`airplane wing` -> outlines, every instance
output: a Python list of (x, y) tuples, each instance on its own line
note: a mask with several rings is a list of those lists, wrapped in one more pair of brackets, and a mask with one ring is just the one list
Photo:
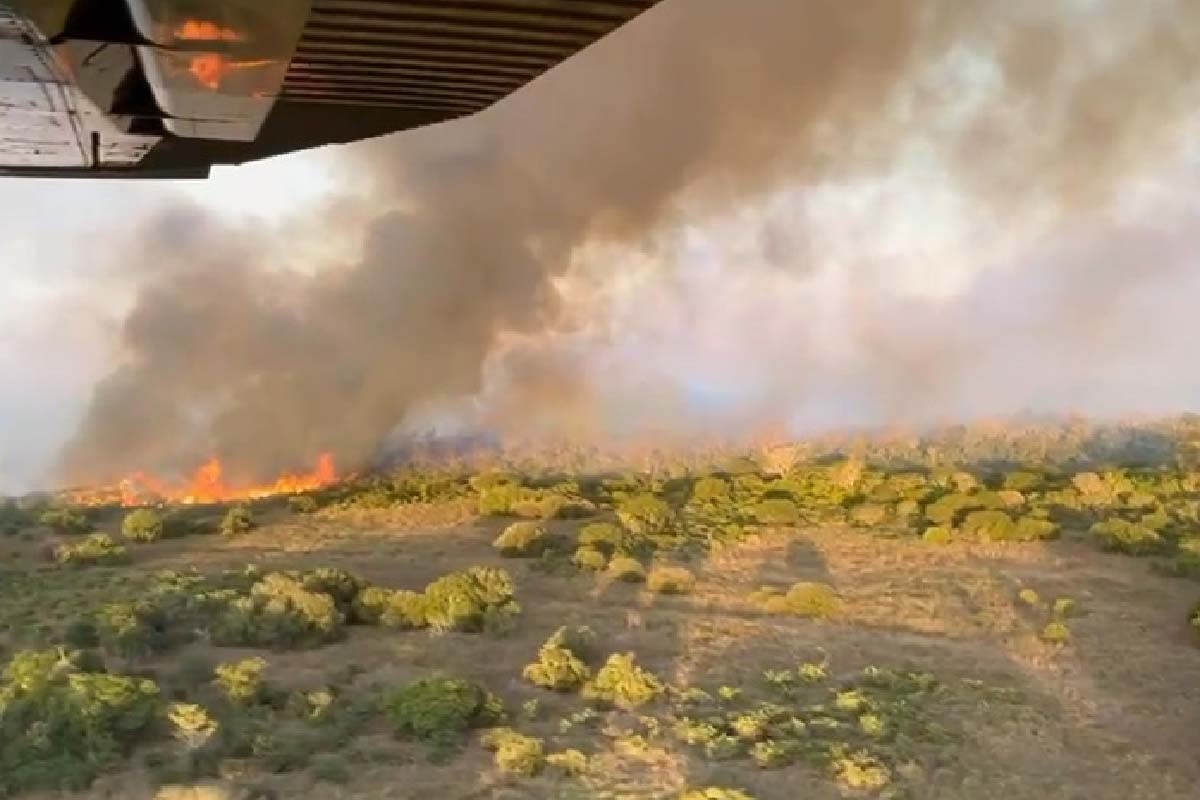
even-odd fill
[(204, 178), (213, 164), (236, 164), (329, 143), (349, 142), (469, 115), (492, 105), (655, 4), (659, 0), (0, 0), (0, 177)]

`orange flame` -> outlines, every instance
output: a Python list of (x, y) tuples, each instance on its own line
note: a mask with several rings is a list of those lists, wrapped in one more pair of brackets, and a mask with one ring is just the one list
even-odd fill
[(126, 477), (120, 484), (121, 504), (127, 506), (145, 505), (149, 500), (191, 504), (215, 503), (313, 491), (335, 483), (338, 478), (331, 453), (324, 453), (319, 456), (314, 471), (303, 473), (285, 473), (269, 483), (240, 485), (227, 482), (224, 476), (224, 469), (220, 459), (214, 458), (201, 465), (187, 482), (176, 486), (147, 473), (137, 472)]
[(183, 22), (174, 32), (175, 39), (187, 41), (236, 42), (244, 41), (244, 37), (237, 31), (214, 22), (203, 20), (190, 19)]
[(219, 90), (225, 79), (231, 74), (240, 70), (264, 66), (275, 62), (268, 60), (233, 61), (213, 52), (192, 56), (188, 70), (199, 83), (206, 88), (213, 91)]

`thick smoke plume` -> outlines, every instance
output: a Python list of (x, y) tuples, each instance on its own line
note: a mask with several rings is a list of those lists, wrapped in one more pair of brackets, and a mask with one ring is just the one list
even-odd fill
[[(214, 453), (254, 476), (296, 467), (330, 448), (344, 464), (367, 461), (398, 424), (468, 403), (480, 421), (505, 431), (599, 436), (627, 429), (792, 422), (820, 380), (838, 413), (807, 409), (802, 419), (917, 415), (930, 395), (952, 398), (943, 411), (975, 409), (976, 361), (1004, 358), (1005, 330), (979, 330), (970, 310), (989, 298), (968, 293), (949, 315), (927, 297), (882, 303), (870, 288), (904, 266), (886, 246), (889, 221), (875, 212), (929, 202), (927, 226), (943, 224), (946, 192), (966, 250), (978, 244), (999, 265), (1021, 259), (1020, 246), (1115, 208), (1127, 183), (1177, 159), (1200, 101), (1200, 7), (1188, 0), (964, 3), (942, 0), (861, 4), (834, 0), (665, 0), (659, 7), (492, 110), (472, 118), (346, 150), (346, 174), (369, 187), (297, 225), (361, 241), (356, 259), (333, 266), (292, 263), (250, 230), (231, 227), (188, 207), (168, 210), (138, 230), (133, 264), (144, 285), (122, 332), (127, 361), (96, 389), (92, 407), (62, 461), (65, 480), (101, 481), (134, 469), (181, 470)], [(1023, 337), (1073, 304), (1077, 281), (1103, 294), (1089, 269), (1073, 267), (1032, 320), (991, 310), (991, 326), (1020, 326)], [(860, 203), (864, 183), (895, 174), (911, 194), (874, 207)], [(839, 316), (821, 310), (832, 275), (840, 275)], [(1131, 277), (1112, 267), (1098, 277), (1118, 293)], [(730, 391), (696, 408), (696, 396), (723, 384)], [(903, 171), (931, 153), (936, 162), (914, 178)], [(724, 236), (698, 255), (688, 239)], [(714, 374), (713, 363), (733, 366), (732, 374)]]

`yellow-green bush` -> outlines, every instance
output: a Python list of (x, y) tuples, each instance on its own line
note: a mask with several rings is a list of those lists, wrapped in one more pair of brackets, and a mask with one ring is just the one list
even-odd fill
[(575, 552), (572, 558), (573, 563), (581, 570), (594, 571), (602, 571), (607, 565), (608, 560), (606, 555), (600, 550), (590, 546), (580, 546)]
[(1149, 554), (1158, 551), (1163, 545), (1163, 538), (1156, 532), (1142, 525), (1117, 518), (1114, 518), (1093, 524), (1088, 533), (1097, 540), (1103, 549), (1113, 552), (1119, 552), (1135, 555)]
[(494, 759), (497, 769), (503, 773), (527, 777), (532, 777), (541, 771), (545, 762), (543, 741), (540, 739), (519, 733), (511, 728), (504, 727), (488, 730), (482, 738), (482, 743), (485, 748), (494, 752)]
[(605, 551), (610, 554), (621, 546), (626, 537), (625, 531), (618, 526), (608, 522), (598, 522), (583, 526), (580, 530), (578, 540), (579, 545), (584, 545)]
[(675, 566), (657, 566), (651, 569), (647, 577), (647, 587), (650, 591), (660, 594), (669, 594), (680, 595), (690, 593), (695, 586), (695, 577), (690, 571), (683, 567)]
[(249, 508), (243, 505), (236, 505), (228, 509), (222, 520), (219, 529), (222, 535), (229, 537), (237, 536), (252, 530), (255, 526), (254, 518)]
[(525, 667), (522, 673), (525, 679), (538, 686), (558, 691), (570, 691), (583, 685), (591, 676), (591, 671), (572, 645), (588, 635), (562, 626), (539, 648), (537, 660)]
[(518, 522), (509, 525), (493, 543), (493, 547), (506, 557), (535, 557), (541, 554), (548, 543), (547, 531), (540, 524), (532, 522)]
[(108, 534), (96, 533), (87, 535), (81, 542), (73, 544), (62, 544), (54, 549), (54, 558), (59, 564), (75, 566), (98, 565), (119, 565), (129, 562), (128, 550), (124, 546), (117, 544)]
[(751, 595), (751, 602), (771, 614), (791, 615), (812, 618), (827, 618), (835, 615), (841, 610), (841, 601), (832, 587), (824, 583), (808, 582), (798, 582), (785, 591), (776, 587), (762, 587)]
[(60, 651), (21, 651), (12, 658), (0, 680), (0, 796), (34, 791), (82, 790), (100, 773), (111, 767), (147, 736), (162, 710), (159, 689), (152, 681), (119, 675), (84, 672)]
[(215, 675), (214, 682), (226, 699), (235, 705), (246, 706), (254, 705), (263, 699), (266, 688), (266, 682), (263, 675), (268, 663), (262, 658), (255, 657), (219, 665), (214, 669)]
[(616, 556), (611, 560), (606, 571), (608, 575), (623, 582), (635, 583), (644, 582), (647, 573), (641, 563), (632, 557)]
[(459, 679), (442, 676), (432, 676), (414, 681), (402, 687), (386, 692), (381, 699), (381, 708), (397, 735), (426, 743), (433, 748), (432, 756), (444, 755), (456, 749), (466, 731), (472, 728), (487, 727), (502, 721), (503, 709), (499, 701), (478, 685)]
[(617, 515), (624, 527), (636, 534), (645, 535), (654, 535), (666, 532), (672, 524), (673, 516), (670, 506), (663, 500), (651, 494), (643, 493), (627, 499), (618, 506)]
[(165, 528), (162, 516), (151, 508), (140, 508), (126, 514), (122, 522), (122, 534), (124, 538), (134, 541), (145, 542), (155, 541), (163, 537)]
[(587, 699), (627, 709), (639, 707), (655, 700), (665, 692), (665, 686), (654, 674), (638, 666), (632, 653), (612, 654), (607, 661), (597, 672), (594, 678), (583, 687), (583, 696)]
[(754, 517), (758, 524), (783, 527), (796, 525), (800, 522), (798, 509), (794, 501), (782, 498), (774, 498), (761, 501), (754, 508)]

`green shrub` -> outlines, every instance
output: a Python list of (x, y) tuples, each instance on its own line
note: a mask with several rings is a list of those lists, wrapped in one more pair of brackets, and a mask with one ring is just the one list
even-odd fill
[(930, 503), (925, 508), (925, 516), (928, 520), (936, 525), (952, 527), (957, 523), (965, 511), (974, 506), (974, 502), (969, 495), (954, 493), (945, 495)]
[(173, 736), (189, 750), (198, 750), (213, 740), (220, 728), (219, 723), (213, 719), (205, 708), (199, 705), (183, 703), (173, 703), (167, 710), (167, 719), (171, 723)]
[(514, 483), (499, 483), (481, 488), (478, 504), (479, 514), (485, 516), (507, 516), (513, 513), (515, 505), (525, 499), (527, 492), (523, 487)]
[(50, 529), (59, 534), (83, 534), (91, 531), (92, 527), (87, 518), (80, 510), (73, 507), (64, 506), (47, 509), (39, 515), (39, 524)]
[(888, 516), (888, 506), (878, 503), (862, 503), (851, 508), (849, 516), (852, 524), (862, 527), (871, 527), (883, 524)]
[(583, 526), (580, 530), (578, 540), (579, 545), (593, 547), (610, 554), (621, 547), (625, 539), (625, 533), (619, 526), (606, 522), (598, 522)]
[(686, 568), (675, 566), (659, 566), (651, 569), (647, 577), (647, 588), (656, 593), (678, 595), (687, 594), (691, 592), (695, 584), (695, 576)]
[(546, 765), (558, 770), (564, 775), (571, 777), (575, 777), (585, 774), (589, 768), (589, 759), (584, 753), (575, 749), (568, 749), (562, 752), (549, 754), (545, 758)]
[(160, 713), (159, 689), (152, 681), (117, 675), (80, 672), (61, 652), (21, 651), (14, 656), (0, 679), (0, 795), (34, 791), (80, 790), (86, 788), (98, 774), (113, 765), (143, 739)]
[(573, 563), (580, 569), (590, 571), (602, 571), (606, 566), (608, 561), (607, 557), (601, 550), (588, 546), (580, 546), (575, 552), (572, 558)]
[(1070, 640), (1070, 631), (1066, 624), (1060, 621), (1052, 621), (1047, 624), (1040, 633), (1040, 637), (1043, 641), (1054, 644), (1064, 644)]
[(319, 505), (315, 497), (308, 495), (295, 495), (288, 498), (288, 505), (290, 510), (296, 514), (307, 515), (315, 513), (318, 509)]
[(665, 501), (651, 494), (643, 493), (629, 498), (619, 505), (617, 515), (624, 527), (636, 534), (651, 536), (666, 532), (671, 526), (673, 519), (671, 508)]
[(254, 584), (247, 595), (231, 600), (211, 629), (214, 642), (221, 645), (285, 648), (311, 646), (336, 640), (342, 635), (345, 618), (332, 596), (323, 592), (306, 590), (301, 579), (285, 573), (270, 573)]
[(1031, 588), (1024, 588), (1018, 592), (1018, 599), (1026, 605), (1036, 608), (1042, 606), (1042, 600), (1038, 593)]
[(380, 705), (396, 735), (426, 743), (442, 753), (456, 748), (465, 732), (472, 728), (490, 726), (500, 721), (503, 715), (498, 701), (478, 685), (461, 680), (442, 676), (434, 676), (418, 680), (384, 694)]
[(933, 526), (926, 528), (922, 535), (922, 540), (930, 544), (942, 545), (950, 543), (953, 538), (952, 530), (944, 526)]
[(248, 532), (255, 527), (255, 521), (249, 508), (243, 505), (236, 505), (228, 509), (222, 520), (219, 529), (222, 535), (230, 537), (237, 536)]
[(321, 753), (313, 756), (311, 767), (312, 776), (317, 780), (340, 785), (348, 783), (351, 779), (352, 775), (350, 768), (344, 758), (336, 754), (326, 753)]
[(148, 508), (140, 508), (126, 514), (122, 522), (122, 535), (131, 541), (148, 542), (156, 541), (164, 536), (164, 522), (162, 516), (152, 509)]
[(841, 602), (834, 589), (827, 584), (811, 582), (798, 582), (785, 591), (775, 587), (762, 587), (751, 595), (751, 602), (771, 614), (791, 615), (812, 618), (827, 618), (835, 615), (840, 611)]
[(591, 672), (578, 653), (571, 646), (571, 638), (578, 638), (578, 634), (573, 635), (567, 627), (561, 627), (539, 648), (537, 660), (525, 667), (522, 674), (525, 679), (538, 686), (557, 691), (570, 691), (583, 685), (591, 676)]
[(60, 564), (76, 566), (95, 565), (117, 565), (127, 563), (129, 559), (126, 548), (118, 544), (107, 534), (97, 533), (89, 535), (76, 544), (64, 544), (54, 548), (54, 558)]
[(1012, 519), (1006, 512), (996, 509), (984, 509), (968, 513), (961, 524), (961, 529), (964, 534), (977, 537), (984, 540), (997, 542), (1014, 541), (1017, 537), (1017, 527)]
[(482, 631), (486, 617), (497, 614), (510, 616), (520, 612), (513, 596), (512, 578), (503, 570), (487, 567), (473, 567), (463, 572), (451, 573), (436, 580), (427, 587), (424, 593), (426, 620), (430, 626), (440, 630)]
[(537, 557), (545, 550), (548, 539), (545, 529), (540, 525), (533, 522), (517, 522), (508, 526), (498, 538), (494, 541), (493, 545), (504, 557)]
[(1058, 537), (1060, 533), (1060, 525), (1049, 520), (1026, 516), (1022, 516), (1016, 522), (1016, 529), (1014, 533), (1015, 541), (1033, 541), (1053, 539)]
[(540, 772), (544, 764), (544, 749), (542, 740), (537, 738), (521, 734), (510, 728), (494, 728), (485, 733), (482, 740), (483, 746), (495, 753), (495, 763), (498, 770), (502, 773), (527, 777), (532, 777)]
[(755, 800), (750, 794), (738, 789), (715, 787), (707, 787), (705, 788), (693, 789), (686, 791), (680, 796), (680, 800)]
[(244, 706), (254, 705), (263, 699), (267, 684), (263, 676), (267, 663), (264, 659), (256, 657), (219, 665), (214, 669), (215, 675), (214, 682), (226, 699), (235, 705)]
[(722, 478), (714, 476), (707, 476), (697, 480), (693, 485), (690, 498), (692, 502), (720, 504), (727, 502), (731, 499), (731, 488), (729, 482)]
[(616, 556), (610, 562), (607, 569), (607, 574), (613, 578), (623, 582), (636, 583), (643, 582), (646, 578), (646, 572), (641, 563), (632, 557), (622, 556)]
[(1064, 618), (1072, 616), (1076, 614), (1079, 606), (1073, 598), (1063, 597), (1055, 600), (1052, 606), (1053, 614), (1059, 618)]
[(754, 517), (758, 524), (784, 527), (797, 525), (800, 521), (799, 512), (794, 501), (782, 498), (761, 500), (754, 508)]
[(664, 684), (652, 673), (638, 666), (632, 653), (612, 654), (596, 674), (594, 678), (583, 687), (583, 696), (587, 699), (627, 709), (639, 707), (655, 700), (665, 692)]
[(1103, 549), (1113, 552), (1119, 552), (1135, 555), (1142, 555), (1158, 551), (1163, 546), (1163, 539), (1158, 533), (1142, 525), (1117, 518), (1093, 524), (1089, 532), (1099, 543)]

